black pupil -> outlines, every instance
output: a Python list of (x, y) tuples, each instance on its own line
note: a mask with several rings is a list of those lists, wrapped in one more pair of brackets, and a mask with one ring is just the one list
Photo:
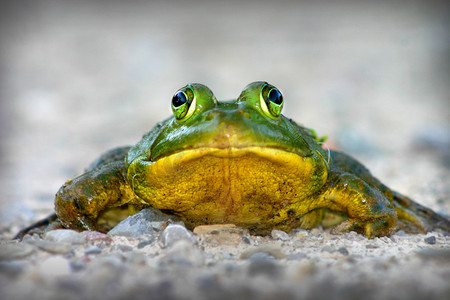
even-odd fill
[(178, 107), (182, 105), (187, 102), (187, 100), (185, 94), (182, 92), (178, 92), (173, 96), (172, 103), (174, 107)]
[(268, 96), (268, 100), (278, 105), (280, 105), (282, 102), (282, 97), (281, 93), (277, 90), (276, 89), (272, 89), (269, 93)]

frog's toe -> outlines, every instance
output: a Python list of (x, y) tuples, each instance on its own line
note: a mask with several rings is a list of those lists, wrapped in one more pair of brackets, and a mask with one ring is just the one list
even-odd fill
[(369, 222), (364, 223), (364, 234), (369, 238), (371, 238), (383, 236), (388, 236), (394, 231), (396, 223), (396, 218), (392, 218), (391, 216), (384, 216), (386, 217), (379, 218)]
[(390, 215), (388, 215), (373, 220), (363, 221), (355, 219), (350, 219), (346, 220), (339, 224), (335, 226), (331, 229), (331, 233), (336, 234), (340, 234), (345, 232), (354, 231), (364, 234), (366, 237), (371, 238), (383, 236), (388, 236), (392, 233), (395, 228), (396, 224), (396, 218)]

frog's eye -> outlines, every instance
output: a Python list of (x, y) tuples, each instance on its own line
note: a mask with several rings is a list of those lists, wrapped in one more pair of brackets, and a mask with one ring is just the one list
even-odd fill
[(175, 117), (177, 121), (182, 122), (188, 119), (192, 115), (195, 110), (196, 102), (194, 95), (194, 93), (191, 88), (185, 87), (174, 94), (172, 101), (172, 110)]
[(265, 84), (261, 91), (260, 106), (263, 112), (269, 117), (273, 119), (278, 119), (281, 113), (283, 105), (283, 97), (280, 91), (274, 87), (268, 84)]

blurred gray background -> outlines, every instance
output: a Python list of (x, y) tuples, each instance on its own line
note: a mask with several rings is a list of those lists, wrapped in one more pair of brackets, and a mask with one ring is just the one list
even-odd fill
[(2, 8), (0, 24), (1, 144), (0, 179), (0, 230), (12, 231), (52, 211), (54, 194), (65, 180), (78, 174), (101, 153), (115, 146), (134, 144), (157, 122), (170, 115), (170, 100), (177, 89), (192, 81), (208, 85), (219, 99), (236, 98), (247, 83), (259, 80), (269, 81), (283, 92), (286, 103), (284, 114), (328, 137), (330, 147), (345, 150), (364, 162), (376, 175), (392, 187), (443, 213), (450, 212), (449, 61), (450, 56), (449, 7), (438, 1), (333, 1), (89, 1), (18, 1)]

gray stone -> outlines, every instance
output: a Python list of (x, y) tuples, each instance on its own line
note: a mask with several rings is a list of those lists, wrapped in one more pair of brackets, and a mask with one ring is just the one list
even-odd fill
[(135, 238), (147, 235), (152, 235), (156, 233), (154, 232), (159, 232), (164, 225), (169, 222), (174, 223), (182, 223), (181, 219), (175, 216), (168, 215), (163, 213), (159, 210), (154, 208), (146, 208), (122, 221), (108, 232), (109, 235), (118, 235), (128, 237)]
[(348, 256), (349, 254), (349, 252), (347, 248), (343, 247), (342, 247), (338, 249), (338, 252), (345, 256)]
[(138, 242), (137, 249), (141, 249), (147, 246), (152, 244), (154, 240), (153, 237), (152, 239), (143, 241), (139, 243)]
[(425, 237), (424, 241), (429, 244), (436, 244), (436, 238), (435, 236), (431, 236), (426, 238)]
[(271, 235), (273, 239), (285, 241), (290, 240), (290, 236), (285, 232), (280, 230), (272, 230), (271, 233)]
[(167, 247), (172, 245), (176, 242), (180, 240), (184, 240), (188, 241), (193, 244), (195, 244), (198, 242), (191, 232), (187, 230), (184, 226), (176, 224), (174, 224), (167, 226), (167, 227), (161, 234), (159, 239), (163, 247)]
[(86, 240), (85, 236), (74, 230), (66, 229), (55, 229), (57, 230), (52, 230), (45, 233), (44, 238), (46, 240), (56, 242), (60, 242), (74, 244), (85, 244)]
[(242, 241), (247, 244), (251, 244), (251, 239), (249, 237), (245, 236), (241, 238)]
[(99, 246), (95, 246), (91, 247), (85, 251), (85, 255), (96, 254), (100, 254), (102, 252), (102, 248), (98, 247)]

